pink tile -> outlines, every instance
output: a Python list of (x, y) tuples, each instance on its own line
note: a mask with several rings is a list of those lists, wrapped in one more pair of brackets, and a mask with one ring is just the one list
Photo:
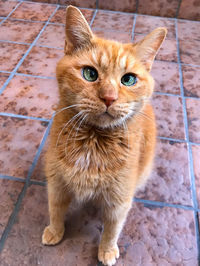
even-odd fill
[(98, 5), (99, 8), (101, 9), (112, 10), (126, 12), (136, 12), (136, 0), (125, 0), (123, 1), (119, 0), (111, 1), (103, 0), (99, 0)]
[(19, 42), (32, 43), (33, 41), (39, 33), (42, 28), (43, 28), (44, 24), (42, 23), (27, 22), (23, 21), (6, 20), (1, 26), (0, 36), (0, 40), (4, 40), (13, 41)]
[(189, 134), (190, 141), (195, 142), (196, 142), (200, 143), (200, 133), (199, 135), (200, 129), (200, 116), (199, 118), (200, 110), (200, 101), (195, 99), (186, 99), (187, 114), (188, 118)]
[(182, 106), (182, 102), (181, 98), (174, 96), (158, 95), (154, 95), (153, 100), (153, 106), (155, 111), (157, 124), (158, 134), (158, 136), (166, 137), (170, 137), (178, 139), (185, 139), (184, 127), (183, 116)]
[(200, 5), (198, 0), (189, 0), (191, 1), (186, 0), (182, 0), (181, 3), (181, 4), (178, 17), (180, 18), (194, 20), (200, 20)]
[(0, 96), (0, 112), (12, 113), (17, 114), (25, 115), (29, 116), (46, 118), (50, 119), (54, 111), (56, 104), (58, 100), (58, 91), (57, 84), (56, 80), (52, 79), (40, 79), (32, 77), (15, 76), (8, 85), (4, 91)]
[(21, 119), (8, 117), (4, 116), (0, 116), (1, 131), (0, 134), (0, 148), (1, 152), (0, 157), (0, 163), (1, 167), (0, 170), (0, 174), (21, 177), (25, 178), (32, 163), (35, 155), (40, 143), (46, 128), (46, 124), (42, 122), (38, 121)]
[(20, 73), (24, 73), (28, 74), (46, 76), (51, 77), (55, 77), (56, 65), (59, 60), (64, 54), (65, 53), (61, 50), (57, 50), (53, 48), (38, 47), (34, 47), (24, 61), (18, 71)]
[(1, 0), (0, 3), (0, 16), (5, 17), (13, 10), (18, 3), (17, 1), (5, 1)]
[(18, 182), (4, 179), (0, 179), (0, 193), (1, 197), (0, 206), (0, 214), (1, 212), (0, 219), (0, 238), (7, 225), (9, 218), (12, 213), (16, 203), (19, 195), (24, 185), (22, 182)]
[(179, 69), (177, 64), (169, 62), (159, 61), (154, 61), (151, 73), (155, 80), (155, 91), (167, 93), (178, 94), (180, 94), (180, 88), (179, 73)]
[(37, 3), (23, 2), (13, 13), (11, 16), (11, 18), (24, 19), (35, 21), (46, 21), (48, 20), (50, 16), (56, 8), (56, 6), (52, 5), (48, 5), (41, 3)]
[(96, 0), (83, 0), (85, 1), (81, 0), (59, 0), (59, 4), (62, 5), (73, 5), (78, 7), (91, 8), (96, 8)]
[(200, 67), (194, 67), (182, 65), (183, 80), (184, 92), (185, 96), (198, 97), (200, 97)]
[(112, 40), (118, 41), (124, 43), (128, 43), (132, 42), (131, 35), (131, 33), (125, 32), (113, 31), (107, 30), (107, 31), (96, 29), (94, 27), (93, 32), (93, 33), (97, 35), (98, 37), (107, 39)]
[(200, 41), (194, 40), (194, 39), (192, 40), (188, 38), (189, 39), (184, 40), (180, 40), (179, 42), (180, 46), (180, 58), (182, 63), (191, 64), (200, 65)]
[(196, 190), (198, 203), (198, 207), (200, 210), (200, 166), (199, 162), (200, 154), (200, 146), (192, 146), (193, 161), (194, 165), (194, 170), (195, 178)]
[(131, 14), (113, 13), (112, 12), (98, 11), (96, 15), (92, 26), (94, 27), (92, 28), (97, 28), (101, 30), (113, 30), (118, 31), (127, 32), (131, 33), (133, 25), (133, 15)]
[(150, 15), (165, 17), (175, 17), (176, 15), (177, 9), (179, 4), (179, 0), (172, 0), (174, 1), (166, 0), (154, 0), (150, 1), (146, 0), (141, 0), (143, 1), (139, 1), (138, 9), (138, 13)]
[(28, 48), (28, 46), (26, 45), (13, 44), (9, 43), (2, 43), (4, 42), (0, 43), (0, 70), (8, 71), (12, 71), (22, 57), (25, 53)]
[(156, 153), (154, 164), (154, 167), (150, 178), (148, 182), (144, 188), (139, 191), (136, 195), (137, 198), (141, 198), (149, 200), (153, 200), (175, 204), (181, 204), (189, 206), (192, 206), (191, 186), (188, 165), (188, 158), (187, 147), (185, 143), (167, 142), (169, 141), (157, 140)]
[(166, 27), (168, 31), (166, 38), (169, 39), (174, 39), (176, 38), (175, 25), (175, 21), (170, 19), (158, 17), (146, 16), (138, 15), (136, 19), (135, 32), (136, 33), (145, 34), (145, 35), (149, 33), (158, 27)]
[[(178, 35), (179, 39), (183, 40), (183, 41), (187, 39), (193, 40), (200, 40), (200, 29), (199, 31), (200, 26), (200, 22), (195, 21), (179, 20), (178, 21)], [(187, 35), (187, 38), (186, 37)]]
[(8, 79), (9, 75), (10, 74), (0, 73), (0, 88), (3, 86), (4, 82)]
[(44, 31), (37, 42), (36, 45), (44, 45), (52, 47), (61, 48), (64, 50), (65, 38), (65, 26), (63, 25), (57, 25), (49, 24)]

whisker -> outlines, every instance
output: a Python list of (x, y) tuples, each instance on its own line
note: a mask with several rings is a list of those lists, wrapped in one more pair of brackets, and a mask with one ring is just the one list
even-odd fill
[(142, 112), (139, 111), (137, 114), (138, 115), (140, 115), (147, 119), (151, 121), (153, 121), (153, 119), (147, 115)]
[(53, 118), (58, 114), (61, 112), (70, 108), (76, 107), (80, 107), (82, 105), (80, 104), (73, 104), (75, 105), (71, 105), (63, 108), (59, 110), (53, 114)]

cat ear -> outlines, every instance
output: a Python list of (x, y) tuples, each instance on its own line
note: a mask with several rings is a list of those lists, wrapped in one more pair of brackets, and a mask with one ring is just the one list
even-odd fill
[(65, 53), (71, 52), (74, 50), (81, 48), (90, 44), (90, 40), (94, 37), (93, 36), (92, 32), (85, 18), (78, 8), (75, 7), (71, 5), (67, 7), (66, 12), (66, 34), (65, 49)]
[(150, 71), (155, 57), (161, 45), (165, 38), (167, 33), (167, 29), (161, 27), (154, 30), (149, 34), (141, 41), (137, 43), (136, 44), (135, 49), (136, 47), (136, 55), (139, 60), (144, 64), (148, 72), (149, 71)]

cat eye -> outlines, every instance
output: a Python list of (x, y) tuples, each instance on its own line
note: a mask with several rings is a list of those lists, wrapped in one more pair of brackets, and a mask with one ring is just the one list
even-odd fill
[(83, 77), (87, 80), (87, 81), (92, 82), (96, 81), (98, 77), (98, 73), (96, 69), (92, 67), (84, 67), (82, 70)]
[(132, 86), (137, 82), (137, 78), (136, 75), (129, 73), (125, 74), (121, 79), (121, 83), (126, 86)]

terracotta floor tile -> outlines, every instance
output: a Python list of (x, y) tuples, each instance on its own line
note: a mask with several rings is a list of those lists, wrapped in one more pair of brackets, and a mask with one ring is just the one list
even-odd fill
[(12, 113), (17, 114), (25, 115), (29, 116), (46, 118), (50, 119), (54, 111), (55, 106), (58, 100), (58, 91), (57, 84), (56, 80), (52, 79), (40, 79), (31, 77), (15, 76), (8, 85), (4, 91), (0, 96), (0, 112)]
[(106, 30), (113, 30), (118, 31), (127, 32), (131, 33), (133, 25), (133, 17), (135, 17), (131, 14), (114, 13), (101, 11), (98, 11), (95, 18), (92, 26), (95, 28)]
[(21, 21), (7, 20), (1, 25), (0, 38), (0, 40), (4, 40), (13, 41), (19, 42), (32, 43), (33, 41), (39, 33), (42, 28), (45, 25), (42, 23), (38, 23)]
[(44, 3), (35, 3), (23, 2), (13, 13), (11, 16), (11, 18), (24, 19), (35, 21), (47, 21), (54, 10), (55, 10), (56, 6), (43, 4)]
[(200, 146), (194, 146), (193, 144), (192, 148), (192, 152), (193, 156), (194, 168), (195, 180), (196, 190), (198, 203), (198, 207), (200, 210), (200, 166), (199, 162), (200, 154)]
[(37, 150), (46, 128), (47, 124), (43, 122), (31, 120), (27, 120), (15, 118), (0, 116), (1, 131), (0, 134), (0, 151), (1, 149), (0, 158), (0, 174), (21, 177), (25, 178), (29, 169), (31, 165)]
[(122, 0), (124, 1), (119, 0), (111, 1), (103, 0), (99, 0), (98, 5), (99, 9), (103, 9), (119, 11), (124, 12), (136, 12), (136, 8), (137, 2), (136, 0)]
[(14, 69), (18, 62), (22, 57), (25, 53), (28, 48), (28, 46), (26, 45), (13, 44), (9, 43), (2, 43), (4, 42), (0, 43), (0, 70), (7, 71), (11, 71)]
[(167, 93), (178, 94), (180, 94), (180, 90), (179, 71), (178, 64), (173, 63), (164, 61), (154, 61), (151, 73), (155, 80), (155, 91)]
[[(179, 19), (177, 24), (178, 26), (178, 35), (179, 39), (184, 41), (184, 40), (188, 39), (193, 40), (200, 40), (200, 30), (199, 32), (200, 26), (200, 22), (194, 21), (180, 20)], [(187, 35), (187, 39), (186, 37)]]
[(194, 40), (190, 40), (189, 38), (186, 40), (181, 40), (179, 41), (180, 47), (180, 58), (182, 63), (191, 64), (200, 65), (200, 41)]
[(136, 33), (145, 34), (145, 35), (149, 33), (158, 27), (166, 27), (168, 31), (166, 38), (169, 39), (175, 39), (176, 37), (175, 27), (175, 23), (174, 20), (171, 20), (166, 18), (147, 16), (138, 15), (136, 19), (135, 32)]
[(21, 66), (18, 71), (19, 73), (23, 73), (35, 75), (47, 76), (51, 77), (55, 77), (56, 65), (59, 60), (64, 54), (65, 53), (61, 50), (57, 50), (53, 48), (38, 47), (34, 47), (26, 58)]
[(98, 36), (98, 37), (117, 41), (124, 43), (128, 43), (132, 42), (131, 35), (132, 34), (127, 32), (111, 31), (107, 31), (96, 29), (95, 28), (91, 30)]
[(200, 110), (200, 101), (195, 99), (186, 99), (187, 113), (188, 119), (189, 135), (190, 141), (200, 143), (200, 133), (199, 135), (200, 129), (200, 116), (199, 118)]
[[(97, 249), (102, 229), (99, 214), (95, 208), (87, 205), (83, 208), (71, 209), (66, 218), (66, 232), (63, 240), (60, 244), (53, 247), (43, 246), (41, 243), (41, 237), (43, 229), (48, 222), (48, 209), (45, 190), (46, 188), (32, 185), (28, 190), (23, 202), (17, 219), (6, 242), (1, 255), (1, 261), (6, 265), (11, 265), (14, 260), (16, 265), (35, 265), (39, 264), (44, 266), (63, 265), (78, 265), (85, 266), (97, 264)], [(148, 265), (155, 265), (188, 265), (197, 266), (197, 252), (193, 216), (192, 212), (174, 208), (163, 208), (145, 207), (141, 204), (134, 203), (132, 209), (129, 213), (123, 232), (120, 237), (119, 244), (121, 256), (115, 266)]]
[(62, 5), (67, 5), (71, 4), (77, 7), (88, 8), (96, 8), (96, 0), (72, 0), (74, 1), (70, 0), (59, 0), (59, 4)]
[(181, 204), (189, 206), (192, 206), (191, 194), (190, 185), (191, 187), (188, 166), (188, 158), (187, 147), (185, 143), (179, 143), (157, 140), (156, 153), (154, 164), (154, 168), (152, 172), (151, 176), (148, 182), (144, 188), (135, 195), (137, 198), (141, 198), (149, 200), (153, 200), (175, 204)]
[(13, 181), (4, 179), (0, 179), (0, 193), (1, 197), (0, 206), (0, 214), (1, 212), (0, 219), (0, 238), (8, 222), (9, 218), (13, 211), (14, 207), (19, 195), (24, 185), (22, 182)]
[(155, 95), (154, 94), (153, 101), (153, 106), (155, 111), (157, 124), (158, 134), (158, 136), (166, 137), (170, 137), (178, 139), (185, 139), (184, 127), (183, 116), (182, 107), (182, 103), (181, 98), (175, 96)]
[(192, 20), (200, 20), (200, 15), (199, 17), (200, 11), (200, 6), (198, 1), (196, 0), (189, 0), (191, 1), (186, 0), (182, 0), (181, 3), (179, 12), (178, 17), (179, 18), (187, 19)]
[(44, 45), (52, 47), (61, 48), (64, 50), (65, 38), (65, 26), (59, 25), (57, 25), (49, 24), (46, 28), (37, 42), (36, 45)]
[(0, 16), (5, 17), (13, 10), (18, 3), (17, 1), (5, 1), (1, 0), (0, 3)]
[(184, 92), (185, 96), (198, 97), (200, 97), (200, 67), (198, 68), (195, 67), (182, 65), (183, 80)]
[(8, 79), (9, 75), (10, 74), (0, 73), (0, 88), (3, 86), (4, 82)]

